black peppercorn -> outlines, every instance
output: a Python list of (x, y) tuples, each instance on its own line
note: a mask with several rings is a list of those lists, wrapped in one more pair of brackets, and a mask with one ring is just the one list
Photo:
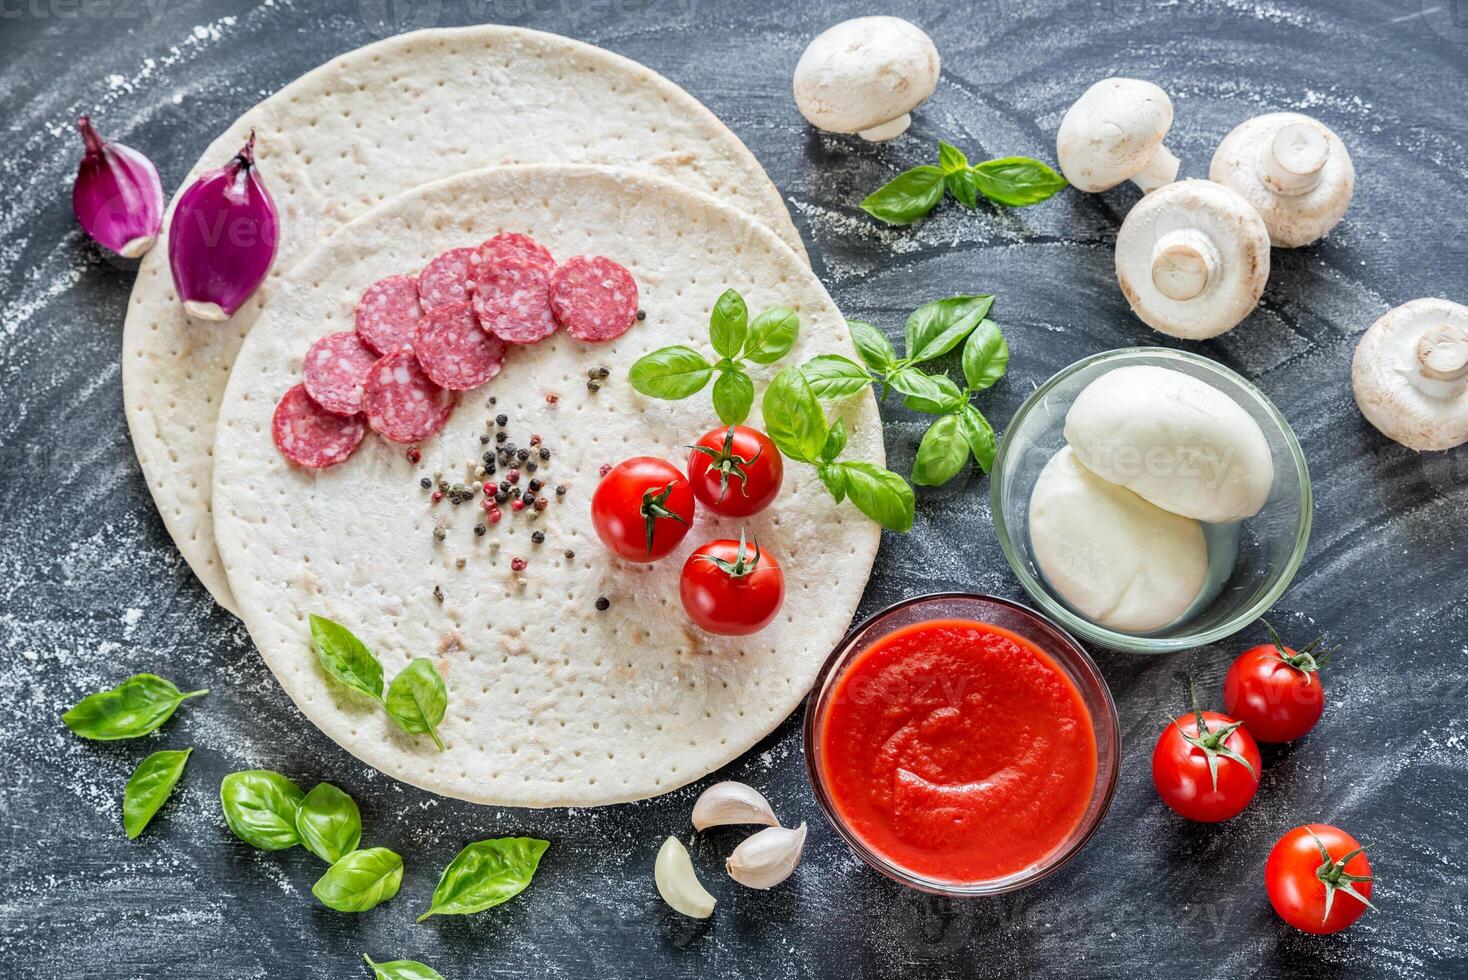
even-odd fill
[(421, 487), (426, 490), (428, 489), (432, 489), (433, 485), (431, 479), (427, 477), (423, 477), (419, 482)]
[(549, 449), (543, 447), (539, 449), (539, 458), (543, 461), (547, 461), (552, 457)]
[(516, 457), (521, 461), (526, 461), (529, 457), (529, 450), (522, 448), (517, 450)]
[(508, 438), (507, 433), (500, 431), (495, 434), (495, 438), (498, 443), (503, 443)]
[(610, 372), (608, 368), (603, 366), (596, 369), (596, 377), (600, 379), (605, 379), (609, 377)]
[(639, 309), (636, 314), (636, 318), (638, 321), (642, 321), (646, 319), (646, 313), (643, 309)]
[(508, 424), (508, 415), (501, 413), (496, 416), (495, 421), (498, 426), (503, 427)]
[(494, 396), (490, 396), (487, 401), (488, 406), (494, 406), (497, 402), (497, 398)]
[(540, 491), (543, 485), (539, 479), (531, 479), (528, 484), (528, 489), (533, 492), (537, 492)]
[(486, 532), (487, 528), (482, 522), (474, 526), (474, 534), (477, 536), (483, 536)]
[(532, 542), (536, 544), (542, 544), (545, 540), (545, 535), (543, 531), (538, 530), (532, 533), (531, 538)]
[(564, 496), (568, 490), (567, 484), (558, 484), (555, 489), (556, 494), (559, 496)]
[(595, 604), (595, 608), (599, 611), (605, 611), (610, 607), (610, 602), (608, 598), (604, 596), (597, 598)]
[(533, 461), (525, 463), (525, 468), (528, 472), (535, 473), (538, 469), (538, 464)]
[(571, 549), (566, 549), (564, 553), (564, 557), (568, 560), (572, 560), (575, 556), (575, 552)]
[(501, 504), (505, 503), (509, 498), (508, 492), (504, 490), (500, 490), (494, 494), (494, 498), (495, 502)]

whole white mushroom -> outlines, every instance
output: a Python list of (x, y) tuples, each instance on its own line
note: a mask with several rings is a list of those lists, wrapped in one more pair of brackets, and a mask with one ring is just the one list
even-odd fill
[(794, 97), (801, 114), (814, 126), (829, 132), (855, 133), (870, 141), (886, 141), (899, 136), (911, 126), (910, 112), (930, 96), (938, 84), (941, 60), (931, 39), (921, 29), (904, 19), (888, 16), (867, 16), (841, 22), (812, 39), (802, 55), (794, 72)]
[(1351, 158), (1338, 135), (1314, 118), (1299, 113), (1285, 112), (1260, 115), (1244, 122), (1228, 134), (1216, 150), (1210, 166), (1210, 178), (1237, 191), (1254, 206), (1263, 219), (1275, 246), (1297, 247), (1309, 244), (1326, 235), (1341, 219), (1353, 196), (1355, 173)]
[(1364, 416), (1386, 436), (1414, 450), (1446, 450), (1468, 442), (1468, 307), (1438, 297), (1414, 300), (1390, 310), (1369, 327), (1358, 344), (1352, 361), (1352, 379), (1355, 398)]
[(1209, 339), (1233, 328), (1255, 308), (1267, 282), (1270, 266), (1270, 242), (1267, 228), (1255, 208), (1234, 190), (1210, 181), (1186, 180), (1169, 184), (1147, 195), (1131, 209), (1118, 232), (1115, 253), (1116, 273), (1124, 295), (1138, 317), (1163, 334), (1191, 340)]
[(1130, 178), (1145, 194), (1175, 180), (1180, 160), (1162, 144), (1173, 120), (1173, 107), (1167, 94), (1154, 83), (1136, 79), (1113, 77), (1095, 83), (1065, 112), (1057, 136), (1057, 158), (1066, 180), (1084, 192), (1103, 192)]

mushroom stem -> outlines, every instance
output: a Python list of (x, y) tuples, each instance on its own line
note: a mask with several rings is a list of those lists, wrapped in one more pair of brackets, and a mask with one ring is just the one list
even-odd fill
[(1419, 338), (1416, 348), (1417, 372), (1410, 378), (1417, 389), (1432, 397), (1447, 399), (1456, 397), (1468, 389), (1468, 331), (1444, 321), (1430, 328)]
[(1183, 229), (1166, 233), (1158, 239), (1152, 250), (1151, 273), (1153, 284), (1162, 295), (1172, 300), (1183, 302), (1195, 299), (1206, 290), (1221, 261), (1220, 253), (1211, 239), (1205, 233), (1192, 229)]
[(1285, 196), (1298, 196), (1306, 193), (1317, 185), (1330, 152), (1328, 140), (1318, 127), (1303, 123), (1290, 123), (1280, 128), (1275, 135), (1265, 146), (1260, 156), (1260, 173), (1265, 184), (1276, 193)]
[(860, 131), (858, 135), (865, 140), (875, 142), (881, 142), (893, 139), (905, 132), (911, 124), (911, 116), (907, 113), (872, 128)]
[(1148, 193), (1162, 186), (1175, 181), (1180, 164), (1179, 159), (1163, 145), (1159, 144), (1154, 154), (1143, 169), (1131, 177), (1132, 182), (1138, 186), (1144, 193)]

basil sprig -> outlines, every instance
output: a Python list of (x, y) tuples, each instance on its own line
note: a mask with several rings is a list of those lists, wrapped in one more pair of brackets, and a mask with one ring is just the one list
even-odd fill
[(126, 784), (123, 805), (123, 823), (127, 837), (132, 840), (139, 836), (156, 813), (172, 794), (193, 749), (163, 750), (151, 754), (136, 767)]
[(391, 681), (384, 697), (382, 665), (370, 649), (345, 626), (312, 613), (310, 620), (313, 649), (324, 672), (343, 685), (379, 702), (397, 725), (408, 734), (428, 734), (441, 752), (445, 748), (437, 730), (446, 714), (447, 690), (443, 678), (432, 661), (426, 658), (416, 658)]
[(726, 426), (746, 421), (754, 401), (754, 384), (746, 368), (747, 363), (770, 364), (787, 355), (798, 337), (799, 319), (794, 310), (784, 307), (771, 307), (750, 320), (746, 302), (736, 290), (726, 289), (715, 302), (710, 318), (709, 339), (718, 360), (711, 361), (692, 347), (679, 345), (658, 349), (637, 360), (629, 370), (629, 380), (636, 391), (648, 396), (668, 400), (679, 400), (699, 392), (714, 378), (711, 396), (715, 412)]
[(392, 898), (398, 893), (403, 878), (403, 860), (398, 854), (385, 847), (374, 847), (369, 849), (353, 850), (338, 860), (313, 884), (312, 893), (325, 906), (339, 912), (358, 913), (367, 911)]
[(939, 164), (918, 166), (904, 172), (866, 197), (861, 203), (862, 209), (883, 222), (896, 225), (910, 224), (925, 216), (942, 200), (945, 190), (964, 206), (973, 210), (981, 196), (998, 204), (1015, 207), (1032, 205), (1044, 201), (1068, 185), (1067, 181), (1043, 162), (1027, 157), (1004, 157), (970, 165), (964, 153), (946, 142), (939, 141)]
[(301, 843), (312, 853), (328, 863), (335, 863), (358, 848), (361, 840), (362, 830), (360, 811), (352, 797), (333, 784), (320, 783), (304, 796), (296, 810), (294, 823)]
[(153, 674), (143, 673), (131, 677), (109, 690), (89, 695), (61, 716), (63, 721), (74, 734), (94, 740), (117, 740), (135, 738), (152, 732), (168, 720), (183, 701), (210, 693), (205, 689), (182, 693), (172, 682)]
[(408, 960), (398, 960), (380, 963), (374, 961), (364, 953), (363, 959), (374, 971), (374, 980), (446, 980), (439, 972), (418, 961)]
[(220, 789), (221, 803), (227, 825), (237, 837), (254, 847), (269, 851), (285, 850), (302, 843), (296, 826), (297, 810), (305, 795), (295, 783), (279, 773), (266, 770), (246, 770), (229, 773), (222, 780)]
[(519, 837), (491, 839), (468, 844), (445, 868), (434, 891), (429, 909), (417, 918), (418, 923), (434, 915), (459, 915), (476, 913), (507, 901), (528, 887), (549, 844), (546, 840)]
[(847, 437), (844, 421), (830, 425), (818, 398), (802, 367), (789, 367), (778, 373), (764, 393), (762, 408), (766, 433), (786, 457), (814, 465), (823, 484), (838, 503), (847, 498), (863, 513), (883, 526), (896, 531), (907, 531), (914, 525), (914, 492), (901, 477), (873, 463), (838, 459), (845, 448)]

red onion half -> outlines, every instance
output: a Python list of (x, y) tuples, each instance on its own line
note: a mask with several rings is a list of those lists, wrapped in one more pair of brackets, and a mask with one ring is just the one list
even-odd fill
[(85, 144), (85, 153), (79, 166), (73, 189), (74, 211), (85, 232), (102, 246), (127, 258), (139, 258), (153, 246), (161, 228), (164, 205), (163, 191), (159, 175), (153, 164), (141, 153), (121, 144), (104, 142), (92, 126), (87, 116), (81, 116), (76, 124)]
[(223, 320), (233, 315), (267, 276), (279, 242), (275, 204), (260, 178), (254, 163), (254, 131), (242, 149), (225, 167), (204, 174), (180, 196), (169, 228), (169, 257), (175, 287), (188, 315), (205, 320)]

